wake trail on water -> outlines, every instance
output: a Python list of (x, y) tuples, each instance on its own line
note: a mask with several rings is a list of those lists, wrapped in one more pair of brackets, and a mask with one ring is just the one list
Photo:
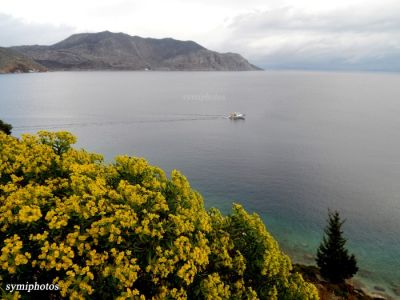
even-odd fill
[(113, 121), (104, 121), (82, 122), (60, 123), (47, 124), (37, 125), (27, 125), (15, 126), (14, 130), (20, 131), (27, 130), (36, 130), (51, 129), (74, 128), (80, 127), (101, 126), (129, 125), (133, 124), (154, 123), (169, 123), (180, 122), (203, 121), (207, 121), (228, 118), (224, 115), (216, 115), (194, 114), (175, 114), (172, 116), (178, 116), (173, 118), (149, 119), (139, 120)]

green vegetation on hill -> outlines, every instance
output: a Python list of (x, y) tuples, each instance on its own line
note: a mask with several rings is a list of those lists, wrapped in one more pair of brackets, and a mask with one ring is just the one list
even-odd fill
[[(113, 164), (105, 164), (101, 156), (72, 148), (75, 138), (67, 132), (40, 132), (36, 135), (23, 135), (20, 140), (0, 132), (0, 276), (2, 299), (14, 296), (4, 288), (4, 283), (18, 283), (33, 282), (57, 284), (61, 290), (50, 292), (49, 297), (63, 296), (75, 299), (91, 298), (98, 299), (265, 299), (319, 299), (315, 286), (303, 280), (302, 276), (292, 270), (291, 260), (280, 249), (278, 244), (266, 229), (261, 219), (256, 214), (250, 215), (239, 205), (234, 205), (232, 213), (224, 217), (217, 209), (205, 210), (201, 196), (191, 188), (185, 177), (175, 170), (169, 179), (160, 168), (149, 165), (144, 159), (125, 156), (118, 156)], [(18, 292), (24, 298), (36, 298), (37, 292)]]

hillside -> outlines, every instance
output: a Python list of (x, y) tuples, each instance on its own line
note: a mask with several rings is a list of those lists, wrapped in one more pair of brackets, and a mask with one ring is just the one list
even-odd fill
[(122, 33), (113, 33), (106, 31), (104, 32), (75, 34), (60, 42), (50, 46), (23, 46), (11, 47), (14, 49), (52, 70), (165, 70), (236, 71), (260, 70), (255, 66), (251, 65), (248, 61), (238, 54), (232, 53), (220, 53), (211, 51), (192, 41), (181, 41), (170, 38), (161, 39), (145, 38), (137, 36), (132, 36)]
[(242, 206), (234, 203), (231, 214), (224, 215), (217, 209), (205, 209), (202, 196), (190, 187), (190, 182), (178, 171), (174, 169), (168, 177), (160, 168), (150, 165), (145, 159), (127, 156), (117, 156), (113, 163), (105, 163), (101, 155), (73, 148), (76, 138), (68, 132), (41, 132), (36, 135), (25, 134), (19, 139), (0, 132), (0, 157), (4, 160), (0, 167), (0, 274), (4, 283), (32, 282), (45, 283), (51, 286), (47, 294), (41, 294), (32, 287), (31, 291), (23, 290), (11, 293), (5, 289), (0, 290), (0, 299), (41, 299), (59, 299), (63, 297), (74, 299), (220, 299), (319, 300), (317, 289), (313, 284), (306, 282), (298, 272), (294, 271), (289, 257), (283, 252), (258, 215), (247, 213)]
[(0, 47), (0, 73), (17, 73), (38, 72), (42, 72), (47, 70), (47, 68), (35, 62), (31, 59), (11, 49), (4, 48)]

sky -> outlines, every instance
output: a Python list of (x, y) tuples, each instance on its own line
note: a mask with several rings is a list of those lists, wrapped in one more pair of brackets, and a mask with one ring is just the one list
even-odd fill
[(168, 37), (183, 40), (193, 40), (209, 49), (221, 52), (236, 52), (241, 54), (252, 63), (267, 69), (356, 70), (400, 71), (400, 0), (384, 0), (251, 0), (94, 0), (0, 0), (0, 46), (7, 46), (27, 44), (52, 44), (64, 39), (73, 33), (105, 31), (120, 32), (147, 37), (161, 38)]

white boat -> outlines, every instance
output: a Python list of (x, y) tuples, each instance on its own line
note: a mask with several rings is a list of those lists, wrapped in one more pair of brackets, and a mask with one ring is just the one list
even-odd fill
[(244, 114), (237, 112), (233, 112), (231, 113), (230, 113), (228, 118), (232, 120), (236, 120), (240, 119), (244, 120), (245, 118), (245, 114)]

